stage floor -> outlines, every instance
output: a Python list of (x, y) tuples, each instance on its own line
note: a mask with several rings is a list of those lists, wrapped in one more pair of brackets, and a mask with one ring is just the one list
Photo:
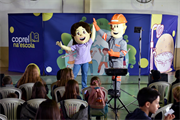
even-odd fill
[[(140, 82), (138, 82), (139, 80), (139, 76), (122, 76), (121, 93), (120, 99), (125, 105), (130, 112), (134, 110), (134, 109), (138, 107), (138, 104), (136, 100), (136, 97), (140, 86), (140, 89), (147, 86), (148, 80), (148, 76), (140, 76)], [(14, 84), (19, 80), (22, 74), (23, 73), (11, 72), (7, 70), (9, 69), (5, 68), (1, 68), (0, 71), (0, 73), (5, 73), (3, 74), (11, 76)], [(98, 76), (100, 79), (102, 83), (102, 87), (106, 88), (107, 90), (113, 88), (111, 77), (112, 76), (108, 76), (102, 75), (104, 76)], [(49, 88), (50, 91), (51, 89), (50, 87), (52, 83), (56, 81), (56, 76), (41, 76), (42, 78), (47, 84)], [(117, 111), (119, 120), (124, 120), (126, 115), (127, 115), (127, 111), (123, 108)], [(114, 112), (109, 108), (108, 109), (108, 114), (107, 116), (108, 120), (114, 120), (115, 116)], [(174, 72), (170, 72), (169, 74), (168, 72), (168, 82), (171, 83), (174, 81), (175, 81)], [(81, 88), (81, 76), (77, 76), (76, 80), (79, 82), (80, 90)], [(88, 77), (87, 84), (89, 87), (90, 79), (94, 76), (89, 75)], [(117, 99), (117, 106), (122, 106), (122, 105)], [(114, 98), (110, 103), (113, 107), (114, 105)], [(49, 94), (48, 95), (50, 99), (51, 97), (50, 92), (49, 90)], [(107, 98), (110, 99), (110, 97)], [(96, 117), (92, 118), (95, 119), (95, 118)], [(82, 93), (81, 96), (82, 98)], [(131, 104), (130, 103), (134, 102)], [(128, 105), (129, 103), (130, 105)]]

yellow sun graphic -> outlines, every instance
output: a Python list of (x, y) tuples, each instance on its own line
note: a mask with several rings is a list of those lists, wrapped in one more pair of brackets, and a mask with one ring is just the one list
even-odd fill
[(47, 21), (51, 19), (53, 15), (53, 13), (44, 13), (42, 14), (43, 20), (43, 21)]

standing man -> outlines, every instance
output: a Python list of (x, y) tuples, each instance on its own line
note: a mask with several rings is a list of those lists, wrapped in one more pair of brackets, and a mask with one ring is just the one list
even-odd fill
[[(123, 40), (123, 34), (124, 34), (127, 27), (126, 25), (127, 21), (123, 14), (114, 14), (109, 24), (111, 25), (111, 35), (107, 35), (107, 33), (106, 33), (100, 29), (94, 17), (93, 19), (93, 23), (98, 34), (108, 43), (109, 47), (109, 52), (108, 50), (109, 58), (109, 66), (112, 68), (123, 68), (123, 58), (127, 53), (127, 44), (125, 40)], [(117, 79), (116, 90), (118, 90), (120, 91), (121, 80), (121, 76), (117, 76)], [(115, 87), (115, 76), (112, 76), (113, 83), (114, 89)]]

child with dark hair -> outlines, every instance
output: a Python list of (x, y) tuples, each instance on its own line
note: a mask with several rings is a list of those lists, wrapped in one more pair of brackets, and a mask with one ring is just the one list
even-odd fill
[[(92, 77), (90, 82), (90, 86), (94, 86), (99, 87), (101, 86), (101, 82), (99, 78), (100, 77), (95, 76), (93, 77)], [(84, 92), (85, 96), (85, 99), (88, 103), (89, 94), (90, 94), (88, 90), (85, 94)]]
[[(85, 99), (88, 103), (89, 107), (89, 112), (93, 110), (98, 110), (102, 112), (100, 113), (107, 114), (108, 110), (108, 107), (106, 103), (108, 99), (105, 96), (106, 92), (105, 94), (103, 90), (104, 88), (105, 87), (101, 87), (101, 81), (99, 77), (96, 76), (92, 77), (90, 83), (90, 88), (92, 88), (87, 91), (84, 92), (87, 92), (82, 94), (85, 94)], [(96, 116), (96, 119), (100, 119), (100, 116)], [(98, 97), (98, 102), (97, 100)], [(94, 102), (95, 101), (97, 102)], [(96, 108), (97, 107), (99, 108)]]
[(38, 110), (36, 114), (35, 120), (60, 120), (60, 110), (56, 101), (50, 99), (46, 99), (48, 100), (42, 102), (39, 106)]
[(159, 80), (161, 77), (161, 75), (159, 71), (157, 70), (151, 70), (152, 76), (152, 80), (149, 84), (148, 82), (148, 87), (151, 83), (158, 82), (159, 82)]
[(69, 79), (65, 87), (65, 92), (61, 100), (70, 99), (82, 99), (80, 95), (79, 94), (79, 86), (77, 81), (73, 79), (70, 80)]
[[(6, 76), (2, 78), (2, 87), (14, 87), (13, 84), (12, 80), (10, 76)], [(3, 98), (1, 92), (0, 95), (0, 99), (2, 99)], [(17, 98), (19, 94), (16, 92), (15, 93), (17, 94)]]
[(46, 89), (42, 82), (38, 81), (33, 85), (32, 92), (31, 99), (40, 98), (44, 98), (48, 99), (46, 92)]
[[(35, 82), (35, 83), (32, 89), (32, 94), (31, 99), (48, 99), (47, 95), (46, 94), (46, 89), (43, 83), (39, 81)], [(23, 103), (21, 110), (20, 118), (25, 120), (26, 119), (34, 119), (37, 111), (37, 108), (34, 107), (27, 103), (27, 101)]]
[(180, 86), (176, 86), (178, 87), (173, 88), (172, 93), (174, 98), (176, 102), (174, 102), (171, 108), (176, 112), (172, 113), (175, 115), (175, 119), (178, 120), (180, 119)]
[(95, 76), (91, 78), (90, 85), (93, 86), (101, 86), (101, 82), (99, 78), (100, 77)]
[(175, 76), (176, 80), (172, 83), (172, 86), (177, 83), (180, 83), (180, 70), (178, 70), (175, 72)]
[(54, 90), (56, 87), (65, 86), (66, 85), (69, 79), (74, 79), (74, 77), (73, 70), (70, 68), (66, 68), (62, 69), (60, 74), (60, 78), (57, 82), (57, 86), (54, 87)]
[(9, 93), (7, 96), (7, 98), (18, 98), (18, 95), (14, 93)]
[[(70, 68), (63, 68), (65, 69), (60, 69), (62, 70), (58, 71), (57, 76), (56, 86), (55, 84), (52, 88), (52, 93), (51, 91), (52, 95), (52, 99), (54, 99), (55, 101), (54, 90), (58, 87), (65, 86), (67, 84), (68, 80), (73, 79), (74, 79), (74, 77), (73, 70)], [(58, 91), (57, 93), (58, 99), (60, 97), (60, 93)]]
[[(81, 96), (79, 94), (79, 86), (77, 81), (73, 79), (70, 80), (69, 79), (65, 87), (65, 92), (63, 96), (60, 101), (61, 109), (60, 108), (61, 118), (64, 119), (68, 119), (67, 115), (66, 111), (67, 112), (64, 105), (64, 100), (71, 99), (78, 99), (82, 100)], [(85, 109), (85, 107), (82, 103), (79, 109), (80, 112), (82, 110)], [(86, 112), (84, 112), (84, 113), (86, 117)], [(83, 119), (82, 117), (81, 119)]]
[(3, 76), (2, 82), (2, 86), (5, 87), (13, 87), (13, 85), (12, 78), (9, 76), (5, 76), (4, 78)]
[[(144, 88), (143, 88), (138, 92), (137, 99), (138, 100), (139, 108), (137, 108), (131, 113), (130, 113), (126, 116), (126, 120), (141, 120), (139, 119), (146, 120), (150, 120), (152, 119), (148, 116), (150, 112), (151, 113), (155, 113), (158, 109), (160, 107), (159, 105), (160, 95), (158, 91), (154, 89), (146, 87)], [(171, 115), (166, 116), (164, 120), (171, 120), (175, 118), (175, 117), (173, 114)]]

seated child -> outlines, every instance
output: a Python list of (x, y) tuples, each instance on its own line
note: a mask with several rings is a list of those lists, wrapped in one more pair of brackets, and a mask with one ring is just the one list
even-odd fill
[[(29, 105), (27, 101), (23, 103), (22, 106), (20, 113), (20, 119), (26, 120), (33, 119), (34, 119), (37, 111), (37, 108), (32, 106), (31, 105), (30, 103)], [(38, 81), (33, 85), (31, 99), (48, 99), (46, 92), (46, 89), (43, 83), (39, 81)]]
[(79, 94), (79, 86), (77, 81), (73, 79), (72, 79), (68, 80), (68, 81), (65, 87), (65, 92), (61, 100), (72, 99), (81, 99), (82, 100), (81, 96)]
[(9, 76), (5, 76), (4, 78), (3, 76), (2, 82), (2, 86), (5, 87), (13, 87), (13, 83), (11, 77)]
[(91, 89), (86, 92), (85, 95), (85, 99), (88, 103), (89, 105), (90, 111), (94, 109), (95, 110), (100, 109), (98, 110), (102, 110), (102, 111), (105, 115), (108, 111), (108, 107), (106, 103), (108, 99), (107, 100), (107, 95), (105, 99), (105, 95), (104, 91), (101, 90), (105, 88), (103, 87), (101, 87), (101, 83), (100, 79), (96, 76), (95, 76), (91, 78), (90, 87)]
[[(136, 108), (133, 112), (128, 114), (125, 119), (128, 120), (150, 120), (152, 119), (148, 116), (150, 112), (153, 113), (155, 113), (158, 109), (160, 106), (159, 104), (160, 96), (159, 92), (156, 90), (151, 88), (145, 87), (146, 88), (142, 88), (138, 93), (137, 98), (139, 106), (139, 108)], [(170, 114), (166, 116), (164, 120), (171, 120), (175, 118), (176, 117), (172, 114), (171, 116)]]
[(180, 70), (178, 70), (175, 72), (175, 76), (176, 80), (172, 83), (172, 86), (177, 83), (180, 83)]
[(7, 98), (18, 98), (18, 95), (15, 93), (9, 93), (7, 96)]
[[(61, 99), (59, 99), (61, 100), (57, 102), (60, 102), (61, 106), (60, 112), (61, 114), (61, 118), (64, 119), (68, 119), (67, 116), (66, 111), (64, 107), (64, 103), (63, 100), (70, 99), (78, 99), (82, 100), (81, 96), (79, 94), (79, 86), (77, 81), (73, 79), (72, 79), (68, 80), (68, 81), (65, 87), (65, 92)], [(82, 104), (80, 107), (80, 110), (85, 108), (86, 107)]]
[(174, 112), (173, 114), (175, 115), (175, 119), (178, 120), (180, 119), (180, 86), (176, 86), (178, 87), (173, 88), (172, 93), (174, 98), (176, 102), (174, 103), (173, 104), (171, 108), (175, 111)]
[[(180, 83), (180, 70), (176, 70), (175, 75), (176, 80), (173, 82), (172, 81), (171, 88), (174, 84), (179, 83)], [(172, 89), (170, 89), (169, 100), (170, 103), (175, 103), (176, 101), (177, 100), (172, 101)]]
[[(101, 86), (101, 82), (99, 78), (97, 76), (93, 76), (95, 77), (92, 77), (90, 83), (90, 87), (93, 86), (100, 87)], [(89, 94), (91, 94), (89, 92), (91, 91), (87, 91), (85, 94), (85, 99), (88, 103)], [(102, 88), (104, 89), (103, 86)], [(105, 93), (104, 94), (105, 96)]]
[(36, 113), (35, 120), (61, 120), (60, 117), (60, 110), (59, 110), (57, 102), (53, 100), (49, 99), (48, 99), (44, 101), (40, 104), (38, 109)]
[[(149, 83), (148, 83), (147, 87), (148, 86), (152, 83), (156, 82), (160, 82), (160, 80), (161, 76), (160, 71), (156, 70), (151, 70), (152, 76), (152, 80), (154, 80)], [(164, 104), (167, 105), (167, 100), (168, 99), (164, 98)], [(165, 90), (164, 97), (165, 97), (167, 93)], [(154, 86), (150, 87), (156, 89), (158, 89)], [(161, 94), (161, 93), (160, 92), (160, 94)]]
[(152, 83), (157, 82), (159, 82), (159, 80), (161, 77), (161, 75), (159, 71), (157, 70), (151, 70), (152, 76), (152, 80), (154, 80), (150, 82), (149, 81), (148, 86)]
[[(10, 76), (5, 76), (4, 78), (3, 76), (2, 83), (2, 87), (14, 87), (13, 84), (12, 80)], [(1, 92), (0, 95), (0, 99), (2, 99), (3, 98)], [(15, 93), (16, 93), (18, 98), (19, 95), (16, 91)]]
[[(70, 68), (63, 68), (65, 69), (61, 69), (61, 72), (60, 70), (59, 74), (56, 75), (60, 75), (56, 77), (59, 77), (60, 76), (61, 77), (57, 79), (56, 85), (55, 85), (51, 88), (53, 89), (52, 92), (53, 90), (52, 94), (52, 98), (55, 99), (54, 94), (54, 89), (58, 87), (65, 86), (67, 84), (68, 80), (73, 79), (74, 79), (74, 77), (73, 70)], [(61, 94), (57, 92), (58, 99), (59, 97), (61, 99), (62, 96), (59, 95)]]

